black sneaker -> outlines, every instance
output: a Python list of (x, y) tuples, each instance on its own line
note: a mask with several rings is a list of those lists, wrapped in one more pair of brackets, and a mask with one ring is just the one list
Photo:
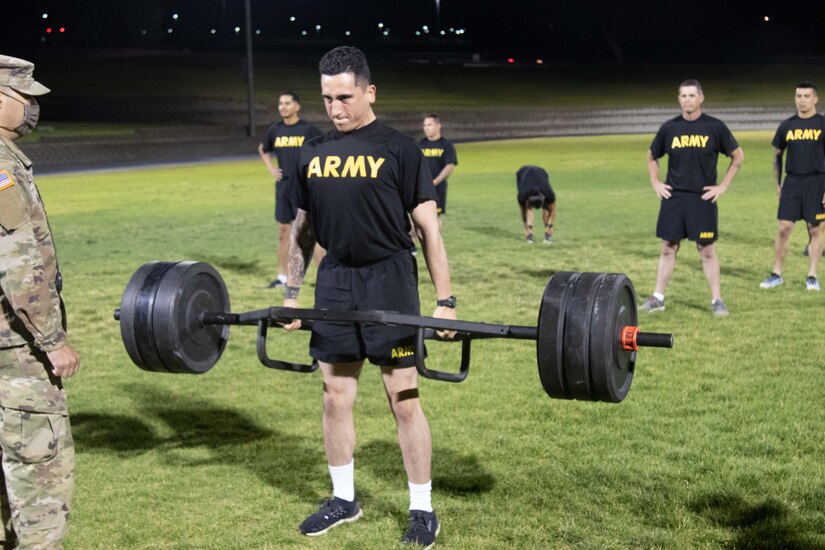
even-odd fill
[(342, 524), (357, 521), (363, 514), (357, 501), (348, 501), (335, 497), (331, 499), (327, 498), (322, 500), (317, 511), (305, 519), (300, 526), (301, 533), (308, 536), (317, 536), (324, 535), (332, 528)]
[(440, 530), (440, 525), (435, 512), (428, 512), (417, 510), (410, 510), (409, 525), (404, 537), (400, 540), (402, 545), (418, 545), (423, 546), (425, 550), (432, 548), (435, 544), (435, 540)]
[(266, 288), (271, 289), (286, 285), (285, 284), (285, 283), (278, 279), (274, 280), (268, 284)]

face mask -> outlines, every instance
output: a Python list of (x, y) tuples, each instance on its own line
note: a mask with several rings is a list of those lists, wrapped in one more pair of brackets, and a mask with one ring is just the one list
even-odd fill
[(14, 131), (20, 135), (25, 136), (31, 133), (37, 125), (40, 114), (40, 107), (36, 100), (31, 97), (24, 106), (24, 120)]
[(0, 92), (12, 99), (23, 104), (24, 112), (23, 121), (15, 128), (8, 128), (22, 137), (31, 133), (37, 124), (40, 114), (40, 106), (34, 98), (30, 98), (23, 100), (4, 92)]

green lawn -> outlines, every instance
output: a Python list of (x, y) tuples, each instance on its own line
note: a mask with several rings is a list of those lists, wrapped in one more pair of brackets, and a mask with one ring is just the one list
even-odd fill
[[(644, 330), (674, 332), (674, 350), (642, 349), (631, 394), (619, 405), (550, 400), (541, 389), (531, 342), (498, 339), (476, 343), (470, 377), (460, 385), (422, 381), (422, 396), (434, 438), (434, 502), (443, 523), (439, 548), (825, 548), (825, 471), (822, 294), (805, 291), (804, 230), (797, 228), (785, 271), (786, 286), (767, 292), (757, 286), (771, 268), (775, 209), (769, 132), (738, 134), (747, 162), (720, 204), (722, 284), (731, 317), (715, 320), (698, 255), (686, 242), (669, 289), (666, 312), (642, 319)], [(330, 490), (321, 440), (321, 377), (265, 370), (254, 357), (255, 330), (235, 326), (225, 355), (212, 371), (202, 376), (149, 374), (131, 365), (111, 315), (132, 272), (146, 260), (208, 260), (223, 274), (236, 312), (280, 304), (281, 294), (263, 288), (275, 269), (272, 186), (258, 159), (245, 162), (47, 176), (38, 179), (51, 219), (63, 271), (72, 338), (83, 356), (82, 373), (67, 383), (78, 454), (76, 489), (68, 549), (163, 549), (394, 548), (406, 524), (407, 490), (393, 423), (375, 369), (365, 369), (357, 408), (356, 486), (366, 517), (317, 540), (300, 537), (296, 526)], [(459, 166), (450, 181), (450, 201), (444, 229), (461, 319), (535, 325), (541, 293), (551, 273), (562, 270), (626, 272), (642, 297), (653, 289), (659, 246), (654, 234), (657, 200), (649, 185), (644, 159), (652, 135), (524, 140), (458, 145)], [(556, 241), (552, 246), (523, 244), (515, 197), (515, 170), (527, 163), (546, 166), (559, 199)], [(273, 335), (269, 354), (296, 360), (306, 358), (307, 335)], [(430, 367), (447, 369), (458, 363), (457, 345), (436, 344)], [(422, 304), (435, 299), (422, 263)], [(311, 292), (304, 291), (301, 306), (311, 307)]]

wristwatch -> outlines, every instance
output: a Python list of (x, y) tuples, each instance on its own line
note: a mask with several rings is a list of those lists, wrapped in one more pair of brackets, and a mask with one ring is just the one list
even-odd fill
[(437, 300), (437, 306), (441, 307), (445, 307), (455, 309), (457, 304), (457, 300), (454, 295), (442, 300)]

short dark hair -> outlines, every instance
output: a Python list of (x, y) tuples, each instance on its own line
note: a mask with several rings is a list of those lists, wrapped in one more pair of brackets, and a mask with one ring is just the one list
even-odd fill
[(541, 208), (544, 204), (545, 199), (544, 195), (540, 192), (536, 191), (536, 192), (531, 193), (528, 197), (527, 201), (531, 208)]
[(435, 122), (440, 124), (441, 123), (439, 115), (435, 114), (429, 114), (424, 117), (425, 119), (430, 118), (434, 120)]
[(353, 73), (357, 85), (367, 85), (371, 84), (371, 76), (365, 55), (360, 49), (349, 46), (339, 46), (327, 52), (321, 59), (319, 63), (319, 71), (321, 75), (332, 76), (344, 73)]
[(293, 100), (297, 103), (300, 103), (300, 99), (298, 94), (292, 90), (287, 89), (280, 91), (279, 97), (286, 95), (287, 96), (291, 96)]
[(797, 89), (801, 88), (806, 89), (812, 89), (816, 95), (818, 95), (818, 91), (816, 86), (813, 82), (809, 81), (803, 81), (796, 85)]
[(679, 85), (679, 90), (684, 87), (696, 87), (699, 93), (703, 95), (703, 89), (701, 84), (698, 80), (692, 79), (688, 79), (684, 81)]

